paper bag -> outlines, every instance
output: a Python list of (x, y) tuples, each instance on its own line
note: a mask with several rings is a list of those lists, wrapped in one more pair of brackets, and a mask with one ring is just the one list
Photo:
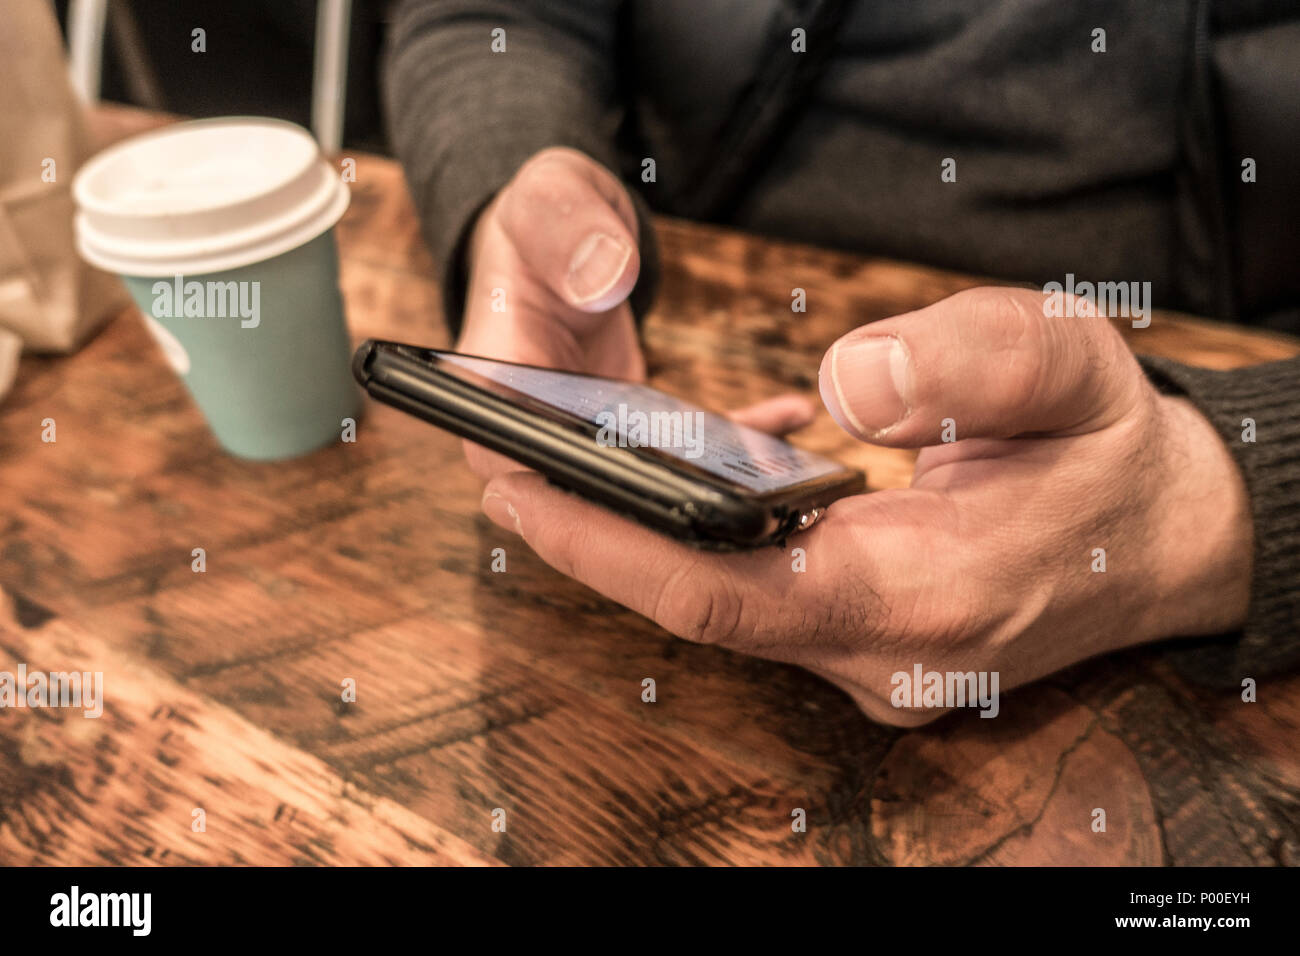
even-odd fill
[(0, 88), (4, 94), (0, 113), (0, 395), (5, 389), (6, 356), (12, 358), (14, 334), (32, 351), (73, 351), (105, 320), (123, 309), (129, 300), (120, 281), (81, 262), (74, 245), (72, 179), (87, 150), (81, 107), (71, 90), (60, 32), (49, 0), (4, 0), (4, 25), (0, 32)]

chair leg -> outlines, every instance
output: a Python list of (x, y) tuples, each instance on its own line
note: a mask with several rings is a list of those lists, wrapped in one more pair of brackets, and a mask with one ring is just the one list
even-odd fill
[(158, 76), (149, 59), (136, 16), (128, 0), (111, 0), (111, 13), (107, 27), (115, 54), (122, 67), (127, 91), (133, 102), (146, 108), (159, 111), (166, 110), (165, 102)]
[(84, 103), (92, 105), (98, 102), (100, 96), (102, 75), (102, 57), (106, 15), (106, 0), (70, 0), (67, 27), (69, 46), (69, 69), (72, 86)]
[(348, 50), (350, 34), (351, 0), (318, 0), (313, 87), (312, 120), (313, 130), (323, 152), (330, 156), (337, 155), (341, 148), (346, 104)]

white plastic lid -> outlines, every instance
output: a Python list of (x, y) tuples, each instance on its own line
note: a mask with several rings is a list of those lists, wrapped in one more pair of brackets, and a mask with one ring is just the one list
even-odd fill
[(273, 119), (239, 117), (185, 122), (133, 137), (98, 154), (77, 173), (72, 188), (77, 205), (76, 228), (78, 251), (90, 264), (125, 275), (150, 277), (218, 272), (264, 261), (306, 243), (334, 225), (348, 206), (350, 193), (337, 171), (325, 160), (310, 133), (295, 124)]

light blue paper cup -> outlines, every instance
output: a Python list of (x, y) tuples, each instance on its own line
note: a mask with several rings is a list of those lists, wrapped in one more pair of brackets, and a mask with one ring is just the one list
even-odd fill
[(362, 404), (349, 370), (350, 346), (338, 284), (338, 262), (333, 227), (348, 204), (349, 192), (304, 129), (281, 121), (240, 118), (183, 123), (128, 140), (98, 155), (80, 171), (75, 182), (78, 246), (87, 261), (120, 274), (142, 313), (149, 330), (199, 406), (221, 446), (247, 459), (272, 460), (297, 456), (339, 439), (349, 419), (355, 421)]

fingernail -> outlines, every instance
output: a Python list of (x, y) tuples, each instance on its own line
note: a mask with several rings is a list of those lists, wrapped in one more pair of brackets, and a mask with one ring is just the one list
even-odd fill
[(621, 276), (632, 251), (631, 247), (623, 241), (603, 233), (592, 233), (581, 242), (571, 260), (567, 277), (567, 286), (576, 304), (584, 304), (597, 300), (609, 292)]
[(819, 386), (823, 400), (836, 421), (847, 430), (863, 438), (879, 437), (901, 422), (908, 415), (911, 368), (907, 349), (896, 335), (878, 335), (855, 338), (850, 336), (837, 341), (824, 360), (819, 375)]
[(506, 530), (511, 531), (522, 536), (522, 531), (519, 516), (516, 510), (510, 502), (497, 492), (491, 491), (485, 491), (481, 501), (482, 510), (493, 523)]

